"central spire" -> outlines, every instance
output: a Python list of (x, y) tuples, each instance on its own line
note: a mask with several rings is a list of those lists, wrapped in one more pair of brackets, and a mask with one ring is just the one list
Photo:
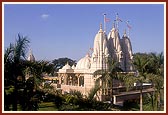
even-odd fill
[(113, 22), (112, 28), (115, 28), (115, 22)]
[(103, 32), (102, 27), (102, 23), (100, 23), (100, 28), (99, 32)]
[(104, 18), (104, 32), (106, 32), (106, 13), (103, 14)]
[(102, 29), (102, 23), (100, 23), (100, 29)]
[(124, 37), (128, 36), (127, 35), (126, 32), (126, 28), (124, 31)]

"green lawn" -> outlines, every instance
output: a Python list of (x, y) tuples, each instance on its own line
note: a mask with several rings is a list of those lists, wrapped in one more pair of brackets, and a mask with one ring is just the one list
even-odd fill
[(58, 111), (58, 109), (56, 108), (54, 103), (52, 102), (42, 102), (39, 104), (39, 108), (38, 111)]

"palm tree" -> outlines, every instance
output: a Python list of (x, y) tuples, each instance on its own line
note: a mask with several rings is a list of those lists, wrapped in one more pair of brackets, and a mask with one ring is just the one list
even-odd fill
[(25, 75), (27, 78), (25, 79), (29, 79), (29, 78), (33, 80), (34, 86), (34, 90), (37, 90), (42, 89), (43, 76), (45, 76), (42, 74), (47, 74), (45, 73), (50, 74), (52, 72), (54, 67), (53, 68), (53, 64), (47, 61), (42, 60), (40, 61), (31, 62), (29, 61), (25, 61), (26, 65), (25, 63), (26, 66), (24, 70)]
[[(98, 77), (96, 81), (96, 85), (100, 86), (100, 88), (103, 92), (101, 93), (105, 93), (106, 96), (106, 93), (104, 92), (108, 92), (109, 88), (110, 90), (110, 97), (112, 97), (112, 93), (113, 91), (112, 92), (113, 79), (116, 78), (117, 74), (117, 72), (122, 71), (118, 66), (119, 64), (118, 62), (110, 58), (109, 58), (107, 62), (109, 68), (107, 70), (103, 70), (105, 69), (95, 71), (93, 75), (96, 77), (97, 76), (101, 76), (99, 77)], [(100, 83), (101, 81), (101, 85)]]
[(4, 59), (4, 74), (5, 72), (4, 76), (5, 75), (4, 79), (5, 83), (5, 86), (10, 86), (8, 85), (13, 84), (13, 80), (12, 77), (13, 75), (11, 71), (12, 71), (12, 56), (13, 48), (13, 44), (9, 44), (11, 45), (5, 50)]
[(151, 59), (150, 68), (152, 68), (152, 69), (149, 75), (148, 74), (149, 79), (152, 83), (154, 87), (155, 91), (155, 99), (156, 99), (154, 110), (155, 110), (159, 109), (160, 111), (161, 99), (161, 89), (163, 89), (164, 85), (164, 59), (163, 52), (161, 52), (161, 53), (157, 55), (156, 53), (151, 53)]
[[(26, 94), (27, 90), (32, 90), (32, 95), (34, 90), (35, 91), (39, 89), (39, 86), (41, 86), (42, 80), (42, 74), (43, 72), (48, 73), (50, 73), (53, 68), (53, 64), (49, 63), (51, 62), (43, 61), (36, 61), (34, 62), (26, 61), (26, 52), (28, 47), (29, 39), (28, 41), (27, 37), (24, 37), (19, 34), (18, 35), (18, 39), (17, 39), (15, 44), (10, 44), (10, 46), (5, 50), (4, 59), (4, 65), (5, 71), (4, 69), (5, 91), (10, 88), (12, 84), (14, 86), (14, 90), (11, 94), (13, 99), (12, 106), (13, 104), (12, 110), (17, 111), (17, 107), (18, 101), (21, 105), (20, 101), (22, 101), (25, 103), (24, 101), (30, 101), (30, 100), (27, 99), (32, 98), (30, 94), (28, 95)], [(27, 72), (31, 75), (30, 79), (26, 81), (26, 76), (25, 78)], [(21, 98), (18, 98), (23, 94), (22, 98), (28, 98), (26, 99), (25, 100), (21, 100)], [(23, 110), (25, 110), (27, 105), (23, 104)], [(20, 88), (21, 89), (23, 90), (21, 94)], [(7, 96), (4, 97), (7, 98)], [(32, 84), (32, 89), (31, 87)], [(29, 110), (31, 109), (30, 107)]]
[(151, 93), (149, 97), (151, 98), (152, 102), (151, 102), (153, 110), (158, 111), (156, 110), (160, 110), (160, 106), (161, 102), (160, 103), (161, 98), (160, 94), (161, 96), (161, 89), (163, 88), (164, 80), (160, 75), (156, 75), (156, 74), (151, 73), (147, 75), (150, 82), (153, 84), (154, 92), (152, 94)]
[(5, 79), (4, 77), (6, 84), (7, 82), (6, 86), (9, 82), (14, 86), (13, 99), (13, 110), (16, 111), (17, 109), (17, 91), (18, 87), (17, 86), (18, 76), (19, 76), (23, 77), (22, 68), (22, 63), (26, 56), (26, 53), (29, 41), (27, 38), (28, 37), (24, 37), (19, 34), (18, 35), (18, 39), (17, 39), (15, 44), (10, 44), (9, 49), (8, 47), (5, 51), (4, 58), (5, 73), (4, 75)]
[(138, 71), (137, 78), (136, 78), (138, 83), (140, 84), (140, 111), (144, 110), (143, 109), (143, 102), (142, 98), (143, 100), (142, 95), (143, 97), (142, 93), (143, 85), (143, 81), (144, 83), (147, 79), (146, 76), (147, 78), (146, 70), (147, 72), (146, 68), (150, 61), (150, 58), (147, 57), (147, 58), (144, 56), (136, 55), (134, 59), (134, 62), (133, 63), (137, 71)]
[[(163, 86), (163, 53), (161, 53), (158, 55), (154, 54), (156, 53), (152, 53), (150, 54), (136, 54), (134, 57), (133, 63), (137, 71), (136, 75), (130, 74), (128, 73), (124, 75), (119, 73), (118, 76), (119, 78), (123, 80), (127, 88), (133, 87), (133, 83), (139, 83), (140, 87), (140, 111), (144, 110), (143, 109), (142, 105), (143, 105), (142, 95), (143, 83), (146, 82), (151, 82), (153, 85), (155, 90), (155, 94), (154, 95), (151, 93), (153, 95), (149, 96), (154, 99), (151, 99), (151, 102), (153, 106), (153, 110), (157, 110), (156, 108), (159, 106), (160, 102), (160, 91)], [(157, 104), (157, 102), (152, 102), (154, 101), (152, 100), (158, 101), (158, 105)], [(155, 105), (153, 104), (155, 103)]]
[(87, 98), (89, 101), (93, 101), (96, 94), (97, 98), (99, 98), (97, 94), (98, 93), (96, 92), (100, 90), (100, 86), (98, 84), (97, 82), (93, 88), (92, 88), (88, 94)]
[[(22, 100), (20, 104), (22, 108), (22, 110), (37, 110), (38, 108), (38, 104), (40, 100), (39, 100), (41, 95), (38, 94), (38, 92), (42, 92), (52, 94), (56, 93), (56, 92), (52, 86), (50, 85), (52, 84), (44, 85), (43, 84), (44, 80), (43, 79), (43, 74), (46, 73), (50, 74), (53, 68), (53, 64), (47, 61), (43, 61), (43, 60), (41, 61), (36, 61), (32, 62), (30, 61), (26, 61), (24, 62), (25, 66), (24, 70), (24, 74), (26, 81), (25, 79), (26, 84), (23, 93), (23, 98), (26, 98), (26, 100)], [(32, 105), (33, 103), (33, 107)]]

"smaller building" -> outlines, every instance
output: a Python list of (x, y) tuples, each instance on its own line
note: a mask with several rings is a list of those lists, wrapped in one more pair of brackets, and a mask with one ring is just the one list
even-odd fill
[(35, 62), (35, 58), (33, 54), (31, 49), (30, 48), (29, 53), (27, 60), (33, 62)]

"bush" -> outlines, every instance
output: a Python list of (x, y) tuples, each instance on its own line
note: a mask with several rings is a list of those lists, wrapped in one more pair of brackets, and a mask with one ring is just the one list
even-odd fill
[(63, 98), (61, 96), (57, 95), (55, 97), (55, 105), (58, 109), (62, 106), (63, 102)]

